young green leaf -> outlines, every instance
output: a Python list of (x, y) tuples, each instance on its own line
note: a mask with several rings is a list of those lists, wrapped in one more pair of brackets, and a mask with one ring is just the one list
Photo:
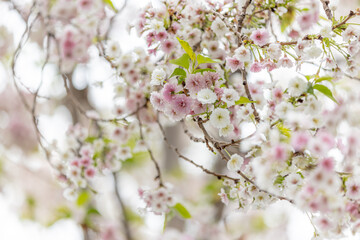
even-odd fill
[(251, 101), (246, 97), (241, 96), (240, 99), (235, 102), (235, 105), (240, 105), (250, 103), (256, 103), (256, 101)]
[(77, 206), (82, 206), (86, 204), (89, 200), (90, 198), (90, 194), (86, 191), (84, 191), (80, 193), (76, 201)]
[(113, 4), (111, 0), (103, 0), (103, 2), (109, 6), (113, 11), (117, 12), (117, 10)]
[(175, 76), (180, 76), (185, 78), (186, 77), (186, 73), (184, 69), (180, 68), (178, 68), (174, 69), (174, 70), (170, 77), (171, 78)]
[(280, 122), (276, 125), (280, 133), (285, 136), (289, 138), (291, 137), (291, 131), (290, 129), (285, 127), (282, 122)]
[(178, 203), (173, 207), (180, 215), (180, 216), (186, 219), (192, 218), (191, 217), (191, 215), (188, 211), (182, 204)]
[(221, 63), (221, 60), (215, 59), (214, 60), (208, 57), (204, 56), (200, 54), (198, 54), (197, 57), (197, 61), (198, 65), (206, 63)]
[(285, 179), (285, 177), (280, 175), (278, 175), (275, 180), (274, 183), (276, 185), (282, 185)]
[(90, 207), (87, 212), (86, 215), (94, 215), (101, 216), (101, 215), (97, 209), (92, 207)]
[(180, 38), (177, 37), (178, 40), (182, 47), (189, 56), (194, 63), (195, 61), (195, 54), (192, 49), (188, 42), (185, 41), (180, 39)]
[(174, 64), (182, 67), (186, 69), (189, 69), (190, 63), (190, 59), (189, 55), (185, 53), (186, 54), (184, 54), (179, 58), (168, 61), (172, 64)]
[(208, 72), (217, 72), (213, 69), (207, 68), (203, 69), (197, 69), (192, 72), (194, 73), (196, 73), (201, 72), (199, 73)]
[(330, 76), (325, 76), (323, 77), (322, 77), (315, 79), (315, 83), (318, 83), (324, 81), (330, 81), (334, 78)]
[(320, 84), (317, 84), (312, 87), (317, 90), (332, 100), (336, 103), (338, 103), (336, 99), (334, 98), (332, 93), (330, 89), (329, 88), (325, 86)]
[(306, 75), (305, 78), (309, 81), (314, 78), (315, 78), (316, 75)]

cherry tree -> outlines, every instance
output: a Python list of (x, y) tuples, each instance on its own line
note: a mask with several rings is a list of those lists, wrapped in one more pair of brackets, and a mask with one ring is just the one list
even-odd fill
[[(0, 55), (4, 70), (10, 80), (1, 94), (0, 111), (2, 143), (2, 182), (20, 185), (25, 193), (24, 216), (48, 225), (64, 218), (72, 218), (83, 229), (84, 239), (116, 240), (122, 239), (289, 239), (286, 213), (271, 208), (276, 203), (287, 204), (304, 212), (313, 227), (313, 239), (335, 239), (357, 234), (360, 230), (360, 166), (359, 161), (360, 127), (360, 28), (356, 22), (360, 12), (355, 3), (343, 17), (337, 11), (342, 3), (326, 0), (210, 0), (201, 1), (166, 0), (144, 5), (138, 13), (128, 9), (128, 1), (94, 0), (47, 0), (17, 1), (7, 0), (0, 3), (19, 16), (25, 27), (18, 41), (6, 24), (0, 27)], [(45, 126), (43, 118), (53, 114), (54, 109), (63, 109), (72, 123), (67, 129), (56, 129), (64, 138), (50, 141), (45, 134), (58, 126)], [(117, 19), (129, 11), (128, 33), (143, 40), (144, 45), (125, 52), (125, 43), (112, 36), (118, 31)], [(37, 65), (41, 77), (31, 86), (27, 85), (23, 60), (28, 48), (36, 48), (40, 55)], [(80, 91), (74, 81), (80, 72), (85, 75), (97, 72), (106, 78), (90, 83)], [(152, 216), (161, 217), (163, 229), (160, 235), (150, 234), (144, 221)], [(100, 107), (96, 104), (105, 96), (111, 96), (110, 106)], [(42, 163), (40, 169), (35, 170), (28, 166), (35, 158)], [(87, 97), (95, 89), (102, 94)], [(18, 155), (27, 161), (11, 161)], [(51, 186), (42, 187), (41, 181)]]

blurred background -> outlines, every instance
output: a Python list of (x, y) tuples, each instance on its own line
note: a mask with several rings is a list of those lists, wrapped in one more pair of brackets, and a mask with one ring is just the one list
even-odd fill
[[(64, 200), (62, 188), (54, 178), (53, 173), (42, 152), (38, 150), (37, 140), (31, 117), (25, 109), (13, 85), (12, 73), (9, 69), (11, 56), (5, 56), (0, 65), (0, 233), (0, 239), (9, 240), (77, 240), (84, 239), (84, 232), (78, 221), (83, 215), (82, 211)], [(39, 92), (38, 105), (39, 113), (39, 129), (48, 143), (56, 145), (60, 149), (66, 149), (66, 130), (75, 122), (85, 121), (82, 115), (77, 113), (67, 95), (61, 78), (57, 75), (55, 66), (47, 65), (42, 74), (42, 66), (45, 57), (44, 53), (36, 42), (37, 37), (41, 38), (42, 26), (34, 26), (35, 32), (23, 49), (17, 61), (16, 70), (17, 79), (21, 81), (20, 87), (23, 91), (36, 89), (41, 78), (46, 79)], [(100, 56), (95, 47), (89, 49), (90, 61), (85, 64), (79, 64), (71, 74), (72, 88), (80, 102), (87, 109), (94, 109), (106, 116), (112, 114), (114, 93), (113, 84), (114, 74), (108, 63)], [(119, 42), (123, 53), (131, 52), (138, 47), (146, 47), (145, 41), (139, 37), (134, 29), (129, 30), (140, 9), (151, 3), (156, 6), (159, 2), (147, 0), (128, 0), (124, 9), (115, 19), (113, 29), (110, 33), (110, 38)], [(136, 219), (139, 214), (138, 207), (144, 205), (138, 196), (137, 189), (144, 185), (152, 186), (148, 181), (154, 174), (151, 165), (146, 163), (140, 168), (125, 172), (120, 176), (119, 187), (123, 198)], [(4, 29), (0, 29), (0, 47), (10, 43), (15, 50), (26, 27), (21, 15), (10, 1), (2, 0), (0, 4), (0, 25), (11, 33), (12, 38), (6, 37)], [(313, 228), (306, 215), (282, 200), (268, 210), (272, 213), (286, 212), (289, 239), (294, 240), (312, 239)], [(98, 178), (95, 187), (99, 195), (97, 201), (102, 202), (98, 210), (111, 221), (98, 223), (105, 229), (117, 228), (111, 219), (118, 219), (116, 202), (110, 196), (114, 194), (112, 177)], [(172, 142), (184, 149), (184, 154), (190, 155), (201, 164), (210, 168), (215, 166), (216, 162), (203, 144), (187, 144), (179, 126), (169, 124), (166, 129), (167, 134)], [(163, 166), (169, 173), (179, 168), (189, 176), (180, 188), (187, 198), (196, 197), (202, 186), (201, 178), (202, 172), (183, 162), (162, 162)], [(143, 225), (144, 236), (148, 239), (158, 239), (163, 229), (163, 216), (148, 214), (138, 223)], [(337, 16), (348, 14), (349, 10), (359, 7), (359, 0), (338, 0)], [(171, 152), (164, 148), (156, 152), (165, 159), (175, 158)], [(31, 0), (12, 1), (16, 6), (32, 5)], [(125, 4), (124, 0), (113, 0), (115, 6), (118, 10)], [(280, 76), (285, 73), (280, 70), (274, 74)], [(202, 211), (194, 214), (206, 214), (207, 208)], [(182, 177), (173, 172), (173, 178)], [(24, 94), (25, 98), (31, 99), (30, 94)], [(180, 223), (173, 222), (174, 227)], [(56, 100), (48, 101), (48, 98)]]

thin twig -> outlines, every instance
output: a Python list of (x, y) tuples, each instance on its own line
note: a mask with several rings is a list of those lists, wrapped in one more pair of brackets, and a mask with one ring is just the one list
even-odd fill
[(255, 106), (255, 103), (254, 105), (253, 100), (249, 89), (247, 80), (246, 71), (244, 71), (242, 72), (243, 78), (243, 85), (245, 89), (246, 94), (248, 98), (251, 102), (251, 106), (253, 110), (254, 117), (256, 122), (258, 123), (260, 122), (260, 118)]
[(188, 136), (191, 141), (198, 143), (200, 142), (201, 143), (205, 143), (205, 140), (201, 138), (194, 137), (189, 131), (186, 127), (185, 123), (183, 122), (185, 121), (181, 121), (184, 131), (184, 133)]
[(140, 137), (145, 143), (146, 147), (151, 159), (155, 166), (157, 173), (157, 177), (156, 175), (155, 180), (159, 180), (159, 186), (162, 187), (164, 186), (162, 179), (161, 172), (159, 165), (154, 156), (151, 149), (150, 148), (148, 144), (145, 140), (144, 135), (142, 128), (141, 117), (140, 119), (139, 114), (137, 111), (136, 116), (137, 117), (139, 124)]
[(120, 194), (118, 183), (118, 178), (116, 173), (113, 173), (113, 177), (114, 183), (115, 194), (120, 206), (121, 210), (123, 216), (121, 221), (123, 225), (125, 232), (126, 238), (127, 240), (131, 240), (133, 239), (129, 224), (128, 219), (129, 219), (127, 215), (126, 209)]
[(206, 173), (216, 177), (219, 179), (228, 179), (233, 180), (236, 182), (237, 182), (241, 179), (234, 178), (226, 175), (216, 173), (206, 168), (187, 157), (181, 154), (179, 150), (175, 147), (170, 144), (166, 136), (165, 131), (163, 127), (159, 121), (159, 117), (157, 120), (157, 123), (161, 132), (162, 132), (163, 138), (165, 142), (168, 146), (171, 149), (176, 153), (178, 157), (190, 163), (196, 167), (199, 168)]
[(333, 30), (337, 28), (342, 26), (343, 25), (347, 23), (347, 21), (348, 21), (353, 17), (357, 14), (356, 13), (352, 11), (350, 11), (349, 15), (341, 22), (340, 23), (333, 26), (332, 28)]
[[(181, 158), (197, 167), (204, 171), (206, 173), (214, 176), (218, 178), (219, 179), (229, 179), (239, 183), (240, 179), (231, 177), (226, 175), (216, 173), (211, 171), (196, 163), (192, 160), (191, 159), (186, 157), (180, 153), (178, 149), (172, 146), (168, 141), (166, 137), (165, 132), (163, 128), (158, 119), (157, 122), (160, 129), (163, 135), (165, 141), (169, 147), (169, 148), (173, 149), (176, 154)], [(236, 172), (247, 182), (253, 185), (259, 192), (263, 192), (273, 197), (277, 198), (281, 200), (286, 200), (290, 202), (290, 203), (294, 203), (294, 201), (285, 197), (277, 195), (277, 194), (270, 193), (269, 191), (262, 189), (252, 180), (239, 170), (239, 171)], [(205, 130), (205, 137), (209, 138), (209, 142), (210, 140), (216, 149), (217, 148), (221, 153), (221, 148), (220, 148), (218, 143), (208, 134), (205, 128), (201, 128)], [(225, 161), (228, 161), (227, 157), (222, 155)], [(203, 127), (202, 123), (199, 125)]]

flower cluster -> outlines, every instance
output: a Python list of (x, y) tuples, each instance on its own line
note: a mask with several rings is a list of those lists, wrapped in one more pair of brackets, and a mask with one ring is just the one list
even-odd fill
[(75, 199), (79, 191), (90, 186), (96, 176), (106, 175), (111, 172), (117, 173), (121, 168), (123, 162), (132, 159), (139, 158), (143, 153), (147, 151), (147, 146), (144, 140), (135, 140), (139, 136), (137, 123), (133, 123), (125, 127), (114, 126), (106, 124), (102, 127), (103, 137), (98, 139), (92, 136), (88, 136), (85, 129), (80, 125), (71, 126), (67, 133), (67, 142), (68, 148), (63, 155), (63, 161), (54, 161), (57, 165), (58, 175), (59, 180), (65, 183), (67, 187), (64, 193), (67, 198), (71, 199)]
[(142, 200), (146, 203), (146, 209), (158, 215), (169, 212), (170, 208), (174, 206), (175, 204), (175, 200), (173, 195), (172, 192), (170, 192), (168, 188), (162, 187), (161, 188), (152, 190), (147, 190), (139, 189), (139, 195)]

